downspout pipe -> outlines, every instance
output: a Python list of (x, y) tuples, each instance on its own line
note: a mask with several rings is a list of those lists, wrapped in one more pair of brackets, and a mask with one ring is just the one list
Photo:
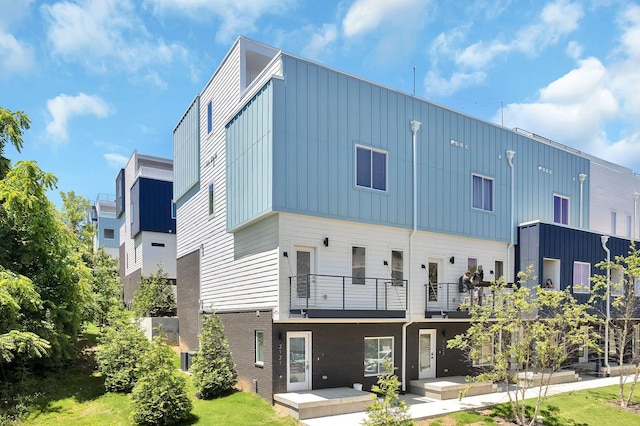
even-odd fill
[(417, 214), (418, 210), (417, 197), (418, 192), (417, 183), (417, 176), (418, 172), (417, 165), (417, 134), (422, 123), (415, 120), (410, 120), (410, 128), (412, 133), (413, 163), (413, 213), (412, 228), (409, 240), (409, 280), (407, 284), (407, 321), (403, 324), (402, 331), (402, 393), (406, 392), (407, 375), (407, 327), (412, 324), (413, 310), (413, 299), (411, 295), (414, 274), (413, 269), (413, 243), (414, 237), (417, 232)]
[(579, 227), (583, 229), (583, 215), (584, 207), (583, 192), (584, 182), (587, 176), (586, 174), (579, 174), (580, 192), (580, 201), (579, 222)]
[[(606, 369), (606, 373), (608, 377), (610, 376), (609, 353), (609, 334), (610, 312), (610, 269), (608, 266), (607, 271), (606, 304), (606, 311), (605, 334), (605, 341), (604, 362)], [(606, 260), (608, 264), (610, 261), (610, 251), (607, 245), (608, 239), (609, 241), (609, 236), (601, 235), (601, 241), (602, 247), (606, 254)]]
[(506, 155), (507, 161), (510, 168), (510, 175), (511, 179), (510, 184), (511, 199), (510, 208), (510, 242), (507, 249), (507, 265), (512, 265), (510, 257), (512, 250), (514, 246), (514, 236), (515, 226), (514, 222), (515, 212), (515, 171), (514, 166), (513, 159), (516, 153), (512, 150), (507, 150)]

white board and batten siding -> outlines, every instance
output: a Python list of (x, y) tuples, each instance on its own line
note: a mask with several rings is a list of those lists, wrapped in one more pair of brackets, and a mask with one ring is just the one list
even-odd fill
[[(315, 255), (314, 262), (314, 274), (348, 276), (352, 276), (352, 246), (366, 247), (365, 273), (368, 278), (390, 278), (390, 270), (384, 261), (391, 265), (391, 250), (403, 251), (404, 266), (404, 279), (409, 280), (409, 267), (410, 229), (405, 229), (292, 214), (279, 213), (280, 247), (280, 281), (279, 312), (278, 319), (287, 319), (289, 309), (289, 277), (296, 275), (296, 265), (295, 252), (297, 248), (312, 248)], [(456, 283), (467, 267), (467, 258), (474, 258), (485, 268), (485, 280), (489, 279), (489, 270), (494, 269), (495, 261), (502, 261), (505, 268), (504, 274), (512, 273), (507, 264), (507, 244), (493, 241), (480, 240), (443, 234), (418, 231), (414, 238), (414, 245), (412, 257), (413, 281), (410, 285), (410, 298), (413, 310), (413, 319), (423, 319), (425, 306), (424, 286), (428, 280), (427, 271), (420, 266), (431, 261), (438, 261), (441, 266), (439, 282)], [(448, 261), (453, 255), (455, 259), (453, 265)], [(328, 238), (328, 246), (323, 245), (324, 238)], [(288, 254), (287, 259), (282, 255), (285, 250)]]

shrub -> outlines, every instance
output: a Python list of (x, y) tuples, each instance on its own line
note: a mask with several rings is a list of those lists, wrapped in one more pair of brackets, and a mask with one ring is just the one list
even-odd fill
[(204, 318), (201, 335), (199, 335), (200, 347), (195, 356), (191, 369), (193, 382), (198, 392), (197, 397), (207, 399), (219, 397), (229, 393), (237, 382), (237, 374), (224, 332), (224, 328), (219, 318), (215, 313)]
[(160, 268), (157, 272), (149, 276), (141, 278), (139, 288), (134, 294), (132, 304), (132, 308), (135, 314), (140, 317), (156, 317), (175, 316), (177, 312), (176, 300), (173, 288), (166, 273)]
[(131, 394), (133, 408), (131, 417), (137, 424), (160, 425), (173, 424), (189, 417), (192, 407), (192, 403), (187, 394), (187, 386), (186, 377), (175, 369), (173, 362), (173, 352), (163, 341), (159, 335), (153, 340), (151, 347), (140, 369), (140, 376)]
[(367, 417), (363, 421), (363, 426), (408, 426), (414, 424), (408, 412), (408, 408), (405, 402), (399, 399), (398, 392), (400, 385), (398, 378), (393, 372), (395, 369), (391, 360), (383, 362), (384, 370), (389, 372), (382, 375), (378, 378), (377, 384), (371, 388), (377, 394), (373, 396), (374, 402), (367, 409)]
[(96, 360), (105, 380), (105, 387), (107, 391), (120, 392), (130, 392), (138, 380), (137, 365), (149, 350), (149, 343), (136, 321), (126, 317), (123, 312), (118, 312), (111, 317), (110, 325), (106, 327), (100, 339), (96, 354)]

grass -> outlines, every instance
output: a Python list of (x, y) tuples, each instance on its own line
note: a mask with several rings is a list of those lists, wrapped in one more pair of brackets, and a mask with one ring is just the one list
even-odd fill
[[(96, 370), (92, 353), (85, 351), (83, 358), (62, 372), (55, 373), (44, 378), (32, 379), (26, 384), (27, 388), (37, 390), (39, 395), (29, 409), (30, 415), (20, 424), (49, 426), (54, 424), (75, 425), (134, 425), (129, 418), (131, 411), (129, 395), (105, 392), (103, 379)], [(189, 393), (192, 397), (193, 408), (191, 417), (182, 424), (189, 425), (251, 425), (256, 424), (272, 426), (293, 426), (299, 424), (294, 419), (277, 414), (271, 405), (255, 394), (251, 393), (238, 392), (223, 398), (206, 401), (193, 398), (195, 390), (189, 379)], [(85, 333), (84, 345), (90, 347), (95, 345), (98, 330), (90, 328)], [(176, 366), (180, 360), (176, 354)]]
[[(549, 397), (542, 406), (540, 412), (543, 424), (549, 426), (625, 425), (640, 424), (639, 412), (626, 411), (615, 405), (618, 394), (618, 386), (614, 385), (600, 388), (565, 393)], [(473, 411), (454, 413), (442, 418), (421, 422), (420, 425), (444, 426), (465, 425), (471, 424), (478, 425), (492, 425), (499, 424), (498, 420), (509, 417), (510, 406), (506, 403), (480, 412)], [(640, 404), (640, 395), (635, 395), (634, 400), (636, 404)]]

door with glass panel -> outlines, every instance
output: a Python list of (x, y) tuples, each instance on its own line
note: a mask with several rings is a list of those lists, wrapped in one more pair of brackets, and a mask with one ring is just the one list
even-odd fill
[(419, 331), (419, 379), (430, 378), (435, 378), (436, 374), (436, 329), (424, 329)]
[(311, 332), (287, 332), (287, 391), (292, 391), (311, 390)]

